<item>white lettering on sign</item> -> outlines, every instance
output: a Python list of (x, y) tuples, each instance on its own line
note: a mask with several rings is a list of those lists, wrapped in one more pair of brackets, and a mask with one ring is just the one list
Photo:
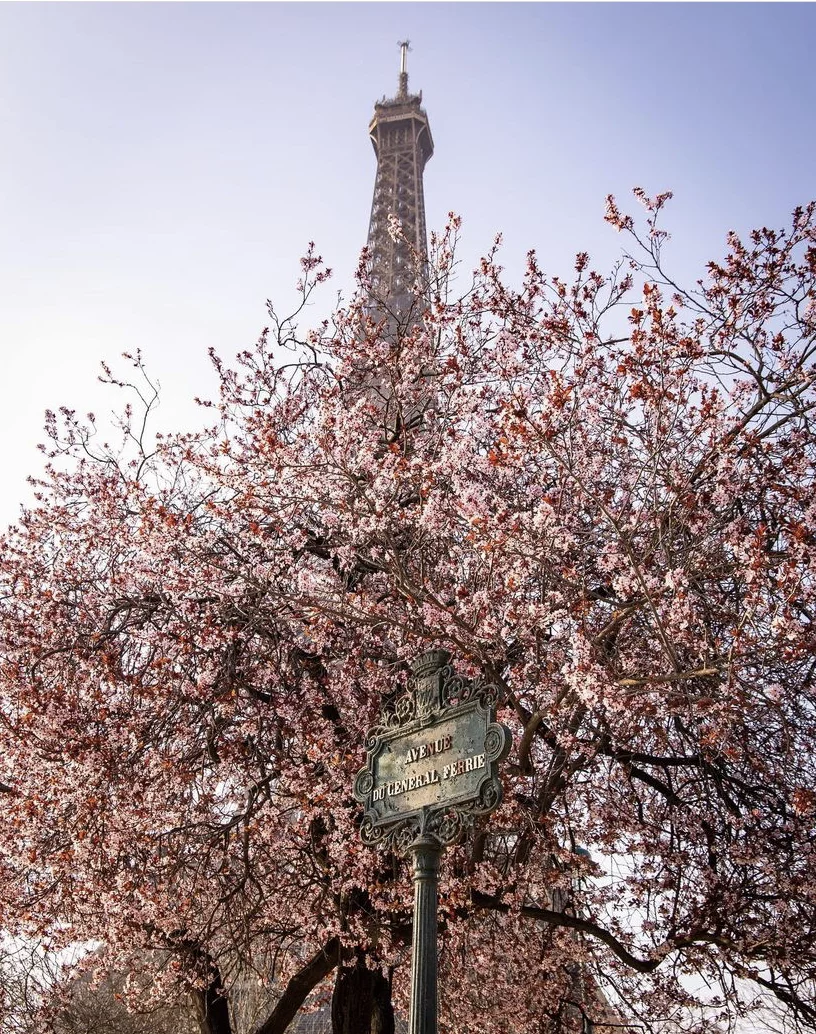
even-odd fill
[[(445, 781), (451, 780), (463, 775), (486, 768), (486, 756), (483, 752), (466, 758), (461, 759), (444, 766), (441, 775), (438, 770), (434, 769), (404, 778), (388, 782), (374, 788), (372, 795), (372, 802), (381, 801), (385, 799), (400, 796), (408, 792)], [(450, 736), (443, 739), (450, 742)], [(451, 749), (448, 745), (445, 749)]]
[(486, 764), (486, 755), (482, 753), (470, 757), (458, 760), (448, 765), (444, 765), (442, 776), (443, 780), (451, 779), (466, 773), (485, 768)]
[(452, 746), (452, 736), (446, 735), (435, 740), (421, 745), (417, 747), (409, 748), (406, 758), (406, 763), (410, 764), (444, 752), (450, 750)]
[(439, 783), (440, 779), (438, 771), (430, 769), (430, 771), (403, 779), (392, 781), (374, 789), (372, 796), (373, 801), (381, 800), (387, 797), (393, 797), (429, 785)]

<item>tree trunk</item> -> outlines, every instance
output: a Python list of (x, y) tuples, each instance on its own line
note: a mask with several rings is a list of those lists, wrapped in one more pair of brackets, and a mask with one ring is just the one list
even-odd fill
[(227, 998), (224, 996), (220, 973), (215, 965), (211, 964), (208, 968), (207, 974), (209, 981), (206, 987), (195, 989), (192, 993), (192, 997), (197, 1020), (202, 1034), (232, 1034)]
[(339, 968), (332, 1001), (332, 1034), (394, 1034), (394, 1014), (391, 999), (391, 984), (379, 970), (371, 970), (366, 967), (364, 952), (358, 951), (354, 966)]

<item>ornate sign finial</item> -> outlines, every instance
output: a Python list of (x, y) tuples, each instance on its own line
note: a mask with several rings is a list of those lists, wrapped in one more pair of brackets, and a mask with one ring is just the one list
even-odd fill
[(414, 716), (421, 721), (428, 721), (442, 707), (441, 690), (443, 675), (450, 660), (450, 654), (443, 650), (433, 650), (425, 653), (415, 660), (411, 666), (412, 678), (409, 685), (409, 692), (413, 693), (415, 707)]

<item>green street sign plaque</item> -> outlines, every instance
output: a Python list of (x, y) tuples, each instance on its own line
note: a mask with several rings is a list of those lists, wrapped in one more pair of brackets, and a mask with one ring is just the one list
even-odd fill
[(455, 674), (445, 651), (430, 651), (415, 661), (407, 690), (392, 711), (383, 714), (382, 723), (369, 731), (366, 741), (367, 763), (355, 778), (354, 795), (365, 808), (360, 834), (366, 844), (393, 843), (397, 848), (406, 849), (418, 834), (433, 834), (444, 844), (454, 842), (475, 816), (493, 811), (502, 798), (497, 766), (510, 750), (511, 738), (509, 731), (495, 721), (496, 688), (478, 681), (465, 680)]

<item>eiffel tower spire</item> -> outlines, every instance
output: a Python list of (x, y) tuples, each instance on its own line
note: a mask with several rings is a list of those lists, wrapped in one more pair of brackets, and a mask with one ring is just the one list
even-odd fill
[[(426, 112), (421, 107), (422, 95), (408, 93), (407, 54), (410, 47), (408, 40), (399, 43), (401, 56), (397, 95), (377, 102), (368, 131), (378, 160), (368, 236), (373, 294), (375, 300), (397, 319), (408, 315), (413, 297), (412, 287), (417, 271), (417, 255), (421, 264), (427, 252), (427, 238), (423, 184), (423, 168), (433, 153), (433, 142)], [(400, 222), (404, 239), (394, 240), (389, 232), (389, 219), (392, 215)]]

